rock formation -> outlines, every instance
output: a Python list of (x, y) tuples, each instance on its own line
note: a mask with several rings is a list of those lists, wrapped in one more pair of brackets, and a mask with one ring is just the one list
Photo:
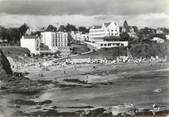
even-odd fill
[(8, 60), (1, 50), (0, 51), (0, 80), (2, 80), (2, 81), (6, 79), (9, 75), (12, 75), (12, 70), (10, 64)]

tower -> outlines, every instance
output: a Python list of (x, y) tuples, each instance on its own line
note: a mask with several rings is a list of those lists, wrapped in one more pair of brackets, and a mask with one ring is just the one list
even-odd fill
[(129, 32), (129, 26), (126, 20), (125, 20), (123, 24), (122, 32)]

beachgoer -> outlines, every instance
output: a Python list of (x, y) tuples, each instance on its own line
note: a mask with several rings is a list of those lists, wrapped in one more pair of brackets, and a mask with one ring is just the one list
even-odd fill
[(154, 116), (156, 113), (154, 112), (158, 112), (160, 108), (157, 104), (153, 104), (153, 110), (151, 110)]
[(153, 104), (153, 108), (155, 111), (159, 111), (160, 107), (156, 104)]

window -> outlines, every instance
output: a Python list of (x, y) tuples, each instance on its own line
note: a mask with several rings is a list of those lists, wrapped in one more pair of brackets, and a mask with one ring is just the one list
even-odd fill
[(100, 45), (103, 46), (103, 44)]
[(104, 44), (104, 46), (107, 46), (107, 44)]
[(111, 46), (111, 43), (108, 43), (108, 46)]

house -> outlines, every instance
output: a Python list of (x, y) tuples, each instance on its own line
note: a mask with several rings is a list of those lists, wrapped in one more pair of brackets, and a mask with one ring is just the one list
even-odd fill
[(129, 26), (129, 32), (128, 33), (131, 38), (138, 38), (137, 34), (138, 30), (137, 26)]
[(81, 34), (81, 38), (80, 41), (89, 41), (89, 34)]
[(114, 22), (109, 22), (107, 23), (103, 23), (102, 26), (93, 26), (89, 31), (89, 39), (94, 42), (103, 41), (104, 39), (102, 38), (112, 36), (117, 36), (115, 37), (119, 36), (120, 32), (119, 30), (119, 26)]
[(81, 40), (81, 36), (82, 32), (76, 31), (71, 31), (71, 33), (70, 34), (73, 39), (73, 40), (80, 41)]
[(39, 54), (40, 50), (40, 38), (38, 36), (34, 36), (26, 35), (27, 36), (22, 36), (21, 40), (20, 41), (21, 47), (26, 48), (28, 48), (32, 54)]
[(82, 32), (77, 31), (73, 31), (70, 33), (72, 38), (75, 40), (83, 42), (85, 41), (89, 41), (89, 34), (85, 33), (87, 34), (82, 34)]
[[(117, 40), (120, 34), (120, 27), (114, 22), (110, 22), (106, 23), (102, 23), (104, 24), (101, 26), (93, 26), (89, 31), (89, 38), (90, 42), (84, 42), (87, 44), (94, 47), (96, 49), (106, 48), (121, 47), (127, 47), (128, 45), (128, 41), (119, 41)], [(114, 40), (109, 41), (104, 39), (106, 38), (104, 37), (115, 37)]]
[(156, 30), (156, 34), (163, 34), (164, 32), (162, 28), (157, 28)]

